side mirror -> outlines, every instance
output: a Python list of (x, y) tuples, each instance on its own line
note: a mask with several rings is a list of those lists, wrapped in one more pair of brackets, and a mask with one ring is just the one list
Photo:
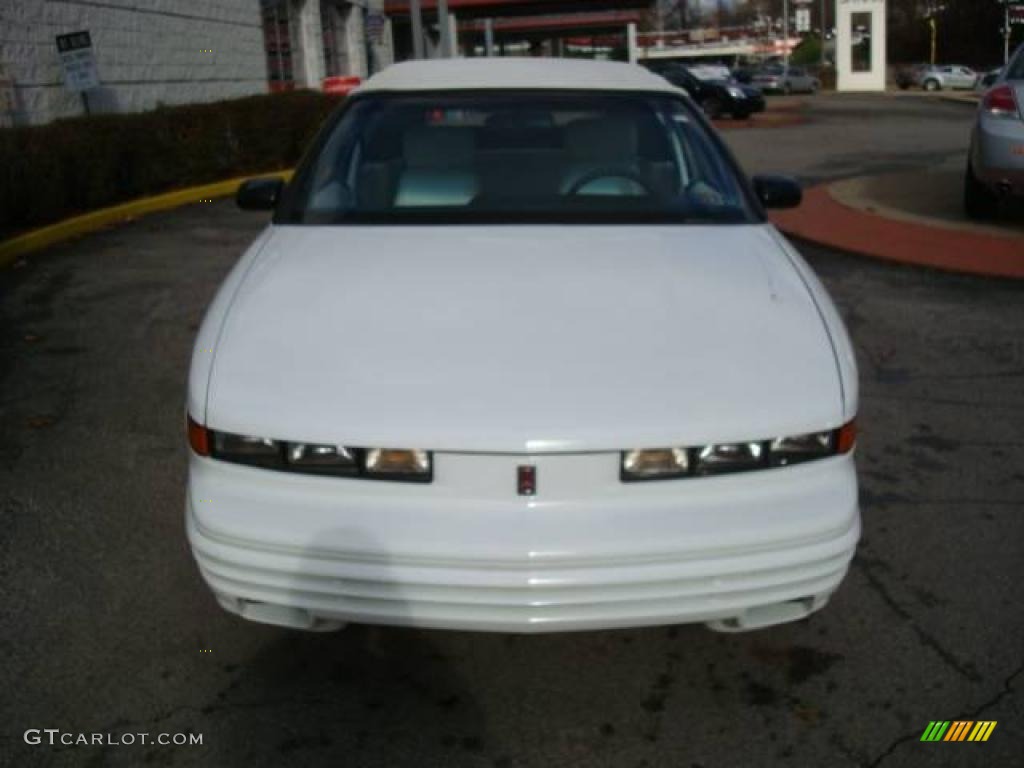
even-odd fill
[(281, 192), (285, 184), (280, 178), (257, 178), (242, 182), (236, 194), (236, 205), (243, 210), (274, 210)]
[(802, 190), (799, 182), (788, 176), (760, 175), (753, 177), (753, 186), (759, 200), (765, 208), (781, 209), (798, 207), (802, 201)]

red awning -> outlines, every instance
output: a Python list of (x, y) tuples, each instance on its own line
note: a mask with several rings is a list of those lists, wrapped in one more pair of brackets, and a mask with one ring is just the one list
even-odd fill
[[(575, 31), (585, 29), (605, 29), (625, 27), (626, 24), (640, 22), (640, 11), (605, 11), (595, 12), (553, 15), (498, 18), (493, 21), (493, 28), (495, 32), (509, 33), (547, 31)], [(472, 20), (458, 23), (460, 32), (483, 32), (485, 27), (484, 20)]]
[[(647, 8), (651, 0), (448, 0), (448, 10), (458, 17), (469, 18), (499, 17), (528, 15), (563, 14), (602, 11), (613, 11), (628, 8)], [(409, 0), (384, 0), (384, 10), (387, 15), (401, 17), (409, 15)], [(421, 0), (421, 7), (424, 13), (436, 14), (437, 0)]]

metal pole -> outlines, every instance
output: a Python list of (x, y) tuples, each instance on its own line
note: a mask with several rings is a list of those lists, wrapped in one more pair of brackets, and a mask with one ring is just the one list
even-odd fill
[(820, 40), (821, 51), (820, 49), (819, 65), (822, 70), (824, 68), (826, 56), (825, 55), (826, 27), (826, 0), (821, 0), (820, 9), (821, 13), (820, 23), (821, 27)]
[(458, 56), (459, 50), (458, 27), (456, 14), (450, 13), (447, 17), (449, 38), (449, 51), (448, 56), (454, 58)]
[(447, 0), (437, 0), (437, 17), (440, 36), (439, 42), (440, 54), (440, 58), (448, 58), (452, 56), (452, 49), (451, 45), (448, 6)]
[(1004, 67), (1008, 64), (1009, 58), (1010, 34), (1010, 5), (1007, 1), (1004, 5)]
[(485, 55), (488, 57), (494, 57), (494, 36), (493, 19), (488, 18), (484, 20), (485, 48)]
[(783, 32), (784, 44), (783, 48), (784, 52), (784, 69), (788, 74), (789, 58), (789, 49), (788, 45), (789, 29), (789, 4), (788, 0), (784, 0), (783, 5)]
[(424, 59), (424, 43), (421, 4), (419, 0), (410, 0), (410, 11), (411, 29), (413, 49), (413, 59)]
[(934, 15), (929, 18), (930, 30), (930, 63), (933, 67), (936, 63), (937, 55), (937, 23)]

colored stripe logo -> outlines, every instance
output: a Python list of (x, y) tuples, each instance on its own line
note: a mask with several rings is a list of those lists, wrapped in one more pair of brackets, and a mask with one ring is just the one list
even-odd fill
[(978, 742), (988, 741), (998, 721), (930, 721), (922, 735), (920, 741), (925, 742), (935, 742), (939, 741), (954, 742), (961, 742), (965, 741)]

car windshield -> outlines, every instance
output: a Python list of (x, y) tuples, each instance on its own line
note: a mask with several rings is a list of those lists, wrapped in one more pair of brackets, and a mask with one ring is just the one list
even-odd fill
[(727, 80), (732, 76), (727, 67), (719, 65), (699, 65), (690, 67), (690, 72), (699, 79), (707, 81), (718, 81)]
[(671, 94), (587, 92), (506, 92), (457, 94), (381, 94), (356, 97), (318, 141), (290, 184), (275, 221), (290, 224), (539, 222), (591, 223), (642, 222), (718, 223), (759, 221), (722, 145), (712, 137), (687, 101)]

